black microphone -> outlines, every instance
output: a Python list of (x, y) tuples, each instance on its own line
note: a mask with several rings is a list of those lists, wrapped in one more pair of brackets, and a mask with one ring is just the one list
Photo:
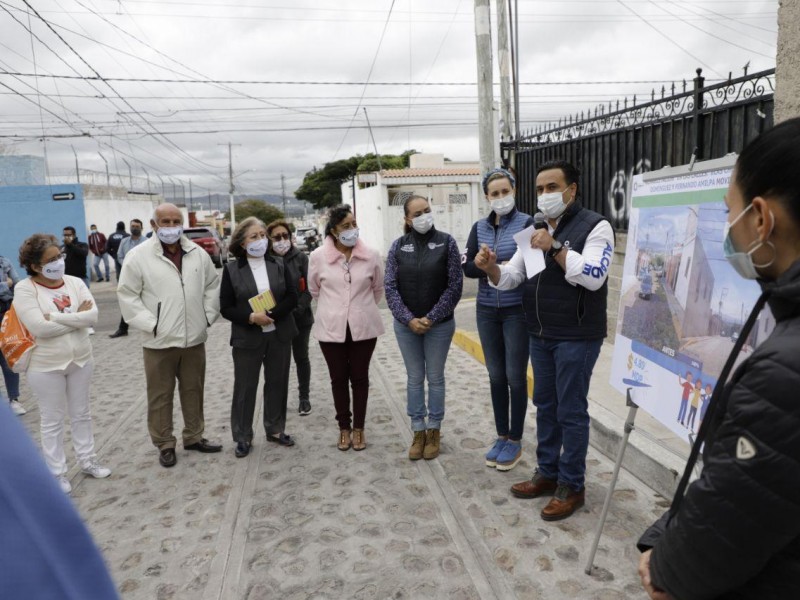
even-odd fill
[(541, 212), (537, 212), (534, 216), (534, 228), (538, 230), (538, 229), (542, 229), (547, 228), (546, 216)]

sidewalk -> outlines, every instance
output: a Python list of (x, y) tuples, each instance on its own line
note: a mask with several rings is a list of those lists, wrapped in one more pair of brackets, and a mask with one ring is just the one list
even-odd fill
[[(367, 418), (367, 451), (336, 451), (337, 430), (324, 360), (315, 341), (311, 345), (313, 414), (297, 417), (293, 371), (287, 431), (298, 439), (294, 449), (266, 444), (260, 425), (251, 456), (236, 460), (228, 426), (233, 367), (228, 344), (229, 324), (221, 320), (212, 327), (207, 347), (206, 436), (225, 445), (222, 454), (203, 455), (178, 448), (178, 464), (172, 469), (161, 468), (147, 434), (141, 349), (136, 335), (111, 341), (118, 315), (111, 284), (92, 287), (103, 317), (93, 339), (96, 361), (92, 399), (98, 455), (114, 472), (108, 480), (89, 480), (72, 467), (73, 498), (102, 551), (124, 599), (410, 598), (489, 599), (645, 599), (636, 574), (636, 538), (667, 506), (665, 499), (623, 470), (591, 577), (583, 572), (613, 465), (602, 453), (589, 448), (586, 507), (564, 522), (546, 523), (537, 514), (547, 500), (518, 500), (508, 493), (509, 484), (529, 477), (534, 465), (534, 419), (528, 416), (523, 461), (509, 474), (484, 467), (483, 455), (494, 436), (486, 370), (467, 353), (453, 346), (447, 363), (447, 416), (443, 426), (442, 453), (438, 460), (411, 462), (405, 458), (412, 434), (405, 412), (405, 370), (384, 309), (388, 333), (380, 338), (372, 364), (370, 403)], [(21, 419), (38, 439), (38, 414), (26, 388), (23, 394), (29, 413)], [(183, 423), (176, 409), (176, 433)]]

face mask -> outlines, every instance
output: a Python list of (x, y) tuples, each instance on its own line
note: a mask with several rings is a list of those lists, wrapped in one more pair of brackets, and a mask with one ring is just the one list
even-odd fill
[(65, 271), (65, 261), (63, 258), (56, 261), (45, 264), (42, 268), (42, 274), (48, 279), (55, 281), (57, 281), (63, 278)]
[(160, 241), (168, 245), (174, 244), (178, 242), (183, 232), (183, 226), (178, 226), (176, 227), (160, 227), (156, 233)]
[(359, 235), (359, 229), (357, 228), (347, 230), (343, 231), (338, 235), (338, 239), (341, 244), (347, 247), (353, 247), (356, 245)]
[(96, 229), (92, 229), (91, 232), (92, 234), (96, 234), (97, 232), (97, 230)]
[(550, 219), (556, 219), (566, 210), (567, 206), (563, 200), (563, 195), (566, 189), (564, 191), (547, 193), (540, 195), (537, 199), (537, 207)]
[(274, 252), (280, 256), (284, 256), (291, 248), (291, 242), (288, 240), (281, 240), (273, 243), (273, 248)]
[(132, 236), (137, 237), (140, 235), (141, 235), (142, 230), (139, 228), (131, 228), (131, 232)]
[(515, 205), (515, 199), (513, 195), (509, 195), (504, 197), (492, 200), (490, 204), (495, 214), (502, 216), (511, 212)]
[[(752, 254), (767, 242), (755, 241), (751, 244), (751, 248), (746, 252), (737, 252), (730, 236), (730, 231), (733, 227), (753, 205), (751, 204), (743, 211), (730, 223), (725, 223), (723, 231), (723, 251), (725, 256), (729, 263), (742, 278), (753, 280), (759, 277), (756, 267), (761, 268), (766, 268), (772, 265), (774, 260), (762, 265), (755, 265), (752, 258)], [(770, 210), (770, 213), (773, 217), (773, 224), (767, 239), (771, 234), (774, 227), (774, 216)]]
[(268, 246), (268, 241), (266, 238), (262, 238), (248, 243), (246, 247), (247, 253), (252, 256), (257, 257), (263, 257), (266, 253)]
[(413, 218), (411, 222), (414, 230), (421, 234), (427, 233), (433, 226), (434, 219), (432, 213), (424, 213), (417, 217)]

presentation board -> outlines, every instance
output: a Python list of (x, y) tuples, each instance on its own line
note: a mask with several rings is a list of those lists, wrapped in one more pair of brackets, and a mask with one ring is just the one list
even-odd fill
[[(760, 292), (757, 282), (742, 279), (727, 262), (723, 252), (723, 229), (728, 217), (724, 198), (731, 175), (731, 167), (700, 173), (691, 173), (646, 181), (643, 175), (635, 176), (632, 185), (632, 203), (623, 273), (611, 379), (612, 385), (623, 393), (630, 387), (635, 403), (689, 443), (697, 431), (722, 368)], [(736, 364), (747, 358), (774, 328), (774, 317), (765, 308), (745, 344)]]

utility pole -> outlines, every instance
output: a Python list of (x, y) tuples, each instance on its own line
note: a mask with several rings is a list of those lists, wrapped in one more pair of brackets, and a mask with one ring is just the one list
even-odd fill
[(192, 211), (193, 192), (192, 185), (192, 181), (190, 177), (189, 182), (189, 211)]
[(475, 0), (474, 9), (477, 58), (477, 68), (479, 124), (479, 148), (481, 173), (485, 173), (498, 165), (497, 154), (497, 144), (494, 138), (493, 107), (493, 82), (490, 7), (490, 0)]
[(235, 208), (234, 197), (235, 187), (233, 181), (232, 152), (232, 143), (228, 142), (229, 166), (229, 199), (230, 221), (230, 229), (232, 234), (236, 224), (235, 217)]
[(282, 204), (282, 208), (284, 215), (284, 219), (286, 216), (286, 204), (285, 181), (285, 177), (283, 173), (281, 173), (281, 190)]
[(518, 0), (513, 0), (514, 7), (512, 11), (512, 0), (508, 0), (509, 5), (509, 9), (511, 37), (511, 62), (514, 80), (514, 88), (513, 92), (514, 106), (514, 121), (515, 131), (514, 140), (520, 140), (520, 108), (519, 103), (520, 99), (519, 82), (519, 38), (518, 34), (519, 24)]
[(500, 106), (500, 139), (507, 142), (511, 136), (512, 115), (511, 110), (509, 45), (509, 28), (505, 0), (496, 0), (498, 45), (501, 101)]
[(368, 126), (368, 127), (373, 144), (374, 149), (378, 163), (379, 171), (383, 171), (382, 167), (380, 155), (378, 151), (373, 133), (371, 127), (366, 107), (363, 107)]

